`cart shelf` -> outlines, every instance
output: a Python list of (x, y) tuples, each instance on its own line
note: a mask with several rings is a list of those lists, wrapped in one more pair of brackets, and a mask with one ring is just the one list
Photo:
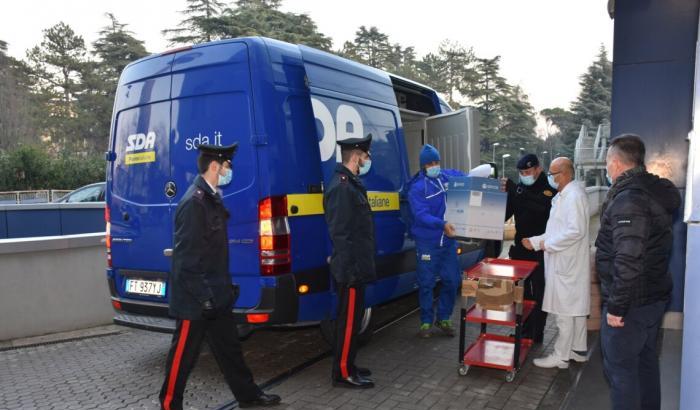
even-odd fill
[[(468, 310), (466, 320), (473, 323), (485, 323), (504, 326), (515, 327), (516, 323), (516, 305), (515, 302), (512, 306), (510, 311), (506, 311), (484, 310), (480, 308), (475, 304)], [(537, 303), (529, 300), (524, 300), (523, 303), (522, 323), (526, 320), (531, 313)]]
[(515, 341), (516, 338), (491, 334), (482, 334), (468, 349), (464, 356), (463, 364), (470, 366), (473, 365), (509, 371), (520, 367), (525, 361), (528, 353), (533, 344), (533, 340), (524, 338), (520, 342), (521, 347), (518, 365), (513, 364)]

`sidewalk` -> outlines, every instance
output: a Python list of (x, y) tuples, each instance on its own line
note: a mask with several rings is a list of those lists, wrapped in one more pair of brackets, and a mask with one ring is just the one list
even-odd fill
[[(491, 369), (472, 367), (466, 376), (458, 376), (458, 338), (438, 336), (428, 339), (416, 338), (420, 315), (416, 312), (374, 336), (373, 341), (359, 352), (357, 364), (372, 370), (376, 387), (368, 390), (353, 390), (332, 387), (330, 377), (331, 359), (327, 358), (296, 375), (270, 388), (269, 392), (281, 395), (283, 402), (282, 409), (400, 409), (409, 410), (444, 409), (558, 409), (563, 402), (581, 367), (573, 362), (569, 370), (540, 369), (533, 366), (530, 358), (512, 383), (505, 383), (505, 372)], [(549, 352), (554, 330), (550, 325), (546, 330), (544, 343), (531, 351), (531, 357), (536, 357)], [(467, 328), (467, 342), (473, 341), (479, 332), (479, 326), (470, 324)], [(498, 329), (505, 333), (508, 329), (493, 326), (489, 331)], [(456, 313), (453, 317), (453, 323), (457, 323)]]

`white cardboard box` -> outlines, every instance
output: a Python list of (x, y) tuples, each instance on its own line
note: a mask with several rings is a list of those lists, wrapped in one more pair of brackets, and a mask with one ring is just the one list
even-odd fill
[(456, 229), (458, 237), (499, 240), (503, 239), (507, 194), (501, 191), (499, 180), (490, 178), (470, 177), (450, 177), (447, 188), (445, 220), (454, 225)]

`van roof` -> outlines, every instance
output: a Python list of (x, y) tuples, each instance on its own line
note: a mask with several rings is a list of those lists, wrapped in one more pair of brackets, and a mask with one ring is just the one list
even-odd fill
[[(129, 64), (125, 68), (125, 72), (137, 65), (155, 59), (170, 56), (180, 51), (186, 51), (210, 47), (216, 45), (237, 42), (244, 42), (249, 48), (262, 47), (272, 49), (276, 52), (265, 52), (274, 63), (283, 63), (287, 64), (297, 62), (300, 66), (304, 61), (332, 69), (344, 72), (392, 87), (393, 81), (411, 84), (415, 88), (420, 88), (427, 92), (435, 92), (432, 88), (409, 79), (327, 52), (303, 45), (296, 45), (265, 37), (240, 37), (242, 38), (227, 39), (193, 45), (186, 47), (175, 48), (164, 52), (144, 57)], [(129, 82), (142, 79), (129, 76)], [(120, 84), (124, 83), (120, 78)]]

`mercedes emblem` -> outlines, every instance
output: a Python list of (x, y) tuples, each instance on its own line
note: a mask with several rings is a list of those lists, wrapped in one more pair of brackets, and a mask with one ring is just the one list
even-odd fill
[(175, 183), (172, 181), (168, 181), (165, 187), (165, 195), (169, 198), (173, 198), (176, 194), (177, 191)]

